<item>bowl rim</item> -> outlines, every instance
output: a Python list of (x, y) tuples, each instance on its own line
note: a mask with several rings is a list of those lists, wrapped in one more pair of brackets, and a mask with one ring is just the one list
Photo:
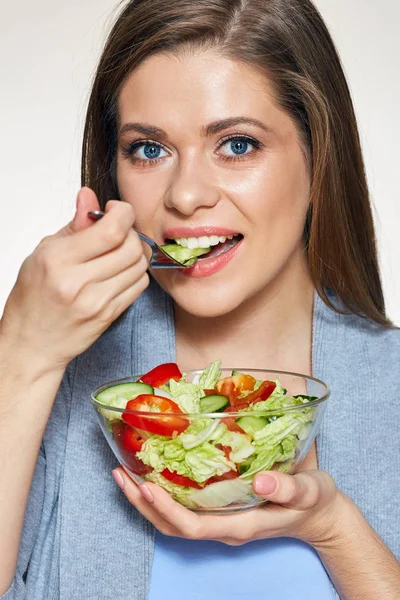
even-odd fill
[[(297, 377), (312, 381), (321, 385), (325, 388), (325, 393), (316, 399), (300, 405), (268, 410), (250, 411), (202, 413), (169, 413), (145, 411), (140, 411), (129, 409), (125, 409), (108, 405), (97, 400), (96, 395), (106, 389), (115, 385), (131, 382), (137, 382), (144, 375), (131, 375), (127, 377), (109, 381), (102, 384), (94, 389), (91, 393), (91, 402), (97, 408), (112, 411), (118, 414), (124, 413), (143, 416), (153, 418), (167, 417), (171, 418), (175, 417), (196, 419), (203, 418), (235, 418), (247, 416), (271, 416), (289, 414), (301, 410), (313, 408), (322, 404), (327, 401), (331, 393), (330, 387), (324, 382), (316, 377), (299, 373), (289, 371), (270, 369), (240, 368), (234, 369), (227, 367), (220, 367), (220, 371), (239, 371), (245, 374), (249, 372), (254, 373), (270, 373)], [(204, 369), (190, 369), (184, 371), (184, 374), (192, 373), (193, 374), (201, 373)]]

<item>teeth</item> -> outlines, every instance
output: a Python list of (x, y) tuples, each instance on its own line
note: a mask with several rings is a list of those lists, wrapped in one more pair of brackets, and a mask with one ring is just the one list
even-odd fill
[(219, 241), (219, 236), (215, 235), (211, 235), (209, 238), (210, 244), (211, 246), (215, 246), (218, 245)]
[(190, 249), (201, 248), (207, 248), (211, 246), (215, 246), (220, 243), (224, 243), (227, 239), (231, 240), (235, 237), (234, 235), (224, 236), (213, 235), (209, 236), (201, 236), (198, 238), (193, 237), (185, 238), (176, 238), (175, 241), (177, 244)]
[(198, 238), (198, 247), (201, 248), (208, 248), (210, 245), (209, 240), (207, 236), (202, 236)]
[(187, 241), (187, 247), (190, 249), (198, 248), (198, 242), (197, 238), (188, 238)]

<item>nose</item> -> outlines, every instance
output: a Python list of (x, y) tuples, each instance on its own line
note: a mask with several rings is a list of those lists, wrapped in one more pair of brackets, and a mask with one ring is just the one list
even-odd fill
[(173, 175), (173, 179), (165, 196), (165, 205), (169, 208), (175, 209), (180, 213), (186, 216), (191, 216), (199, 207), (210, 208), (214, 206), (218, 203), (220, 196), (218, 189), (213, 183), (212, 176), (207, 167), (206, 161), (202, 162), (199, 157), (192, 156), (179, 162)]

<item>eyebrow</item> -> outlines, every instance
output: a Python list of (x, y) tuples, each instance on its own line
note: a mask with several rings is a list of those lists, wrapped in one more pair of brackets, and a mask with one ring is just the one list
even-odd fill
[[(269, 133), (270, 129), (259, 120), (242, 116), (233, 117), (213, 122), (202, 128), (201, 132), (202, 136), (210, 136), (221, 132), (231, 127), (243, 124), (252, 125), (260, 128)], [(144, 123), (125, 123), (120, 130), (119, 135), (122, 135), (127, 132), (133, 131), (149, 137), (156, 137), (165, 141), (168, 137), (167, 133), (163, 129)]]

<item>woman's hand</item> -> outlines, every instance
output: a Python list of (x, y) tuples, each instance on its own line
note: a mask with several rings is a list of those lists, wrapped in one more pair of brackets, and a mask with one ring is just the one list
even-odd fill
[(26, 259), (22, 266), (16, 283), (8, 299), (0, 326), (1, 338), (6, 339), (9, 351), (26, 359), (31, 366), (34, 361), (39, 372), (65, 367), (70, 360), (88, 348), (130, 304), (136, 300), (148, 285), (149, 279), (146, 273), (148, 262), (144, 255), (141, 242), (132, 228), (135, 219), (133, 210), (130, 204), (118, 201), (108, 201), (106, 208), (106, 214), (102, 220), (95, 224), (87, 216), (88, 211), (99, 209), (97, 198), (93, 191), (88, 188), (82, 188), (78, 196), (76, 213), (73, 221), (57, 233), (42, 240), (31, 256)]
[(333, 480), (328, 473), (319, 470), (301, 471), (294, 475), (290, 475), (274, 471), (258, 474), (254, 481), (253, 486), (256, 492), (271, 503), (256, 509), (238, 514), (218, 516), (197, 514), (185, 508), (176, 502), (159, 486), (149, 483), (137, 486), (121, 467), (112, 472), (115, 479), (128, 499), (163, 535), (202, 540), (215, 540), (234, 546), (258, 539), (281, 537), (292, 537), (301, 539), (316, 547), (329, 543), (335, 535), (337, 525), (340, 519), (341, 494), (337, 489)]

